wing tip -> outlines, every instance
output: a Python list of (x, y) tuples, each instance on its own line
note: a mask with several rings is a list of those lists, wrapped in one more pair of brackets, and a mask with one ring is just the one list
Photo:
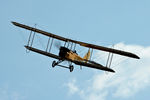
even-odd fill
[(114, 73), (116, 72), (112, 69), (108, 70), (113, 73)]
[(105, 71), (111, 72), (114, 73), (116, 72), (112, 69), (107, 67), (105, 67)]
[(17, 22), (11, 21), (11, 22), (14, 26), (16, 23)]
[(137, 59), (140, 59), (139, 55), (138, 57), (137, 55)]
[(135, 54), (133, 58), (140, 59), (140, 57), (136, 55)]

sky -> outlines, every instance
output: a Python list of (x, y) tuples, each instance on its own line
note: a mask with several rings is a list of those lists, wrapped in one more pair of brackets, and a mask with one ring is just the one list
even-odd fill
[[(150, 0), (37, 0), (1, 0), (0, 7), (1, 16), (0, 27), (0, 52), (0, 100), (34, 100), (32, 99), (41, 100), (41, 99), (48, 100), (52, 99), (59, 100), (98, 100), (138, 100), (150, 98), (150, 78), (150, 43), (150, 12)], [(114, 44), (114, 48), (131, 52), (140, 56), (141, 60), (136, 60), (131, 58), (114, 55), (113, 61), (111, 66), (117, 73), (109, 73), (98, 70), (85, 67), (83, 67), (81, 71), (79, 66), (74, 65), (74, 70), (71, 74), (68, 69), (58, 67), (52, 68), (51, 64), (54, 59), (33, 52), (27, 53), (24, 47), (27, 43), (27, 41), (30, 31), (19, 28), (11, 24), (11, 21), (14, 21), (31, 26), (37, 24), (37, 28), (65, 37), (81, 41), (95, 44), (110, 47)], [(105, 65), (108, 53), (100, 51), (94, 50), (92, 57), (92, 60)], [(46, 42), (48, 38), (37, 34), (33, 45), (39, 47), (45, 50)], [(77, 46), (77, 52), (82, 56), (86, 53), (88, 49), (83, 47)], [(58, 50), (53, 47), (53, 52), (57, 54)], [(67, 65), (67, 62), (62, 63)]]

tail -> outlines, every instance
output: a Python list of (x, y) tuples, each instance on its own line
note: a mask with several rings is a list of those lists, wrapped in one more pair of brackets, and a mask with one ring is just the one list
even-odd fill
[(82, 58), (86, 61), (89, 60), (90, 56), (90, 49), (89, 49), (85, 56)]

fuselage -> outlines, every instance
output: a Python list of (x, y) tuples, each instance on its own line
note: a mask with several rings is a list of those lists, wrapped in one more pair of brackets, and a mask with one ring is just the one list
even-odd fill
[(76, 51), (73, 51), (65, 47), (60, 47), (60, 49), (59, 56), (63, 58), (69, 59), (75, 61), (73, 60), (84, 61), (84, 59), (77, 54)]

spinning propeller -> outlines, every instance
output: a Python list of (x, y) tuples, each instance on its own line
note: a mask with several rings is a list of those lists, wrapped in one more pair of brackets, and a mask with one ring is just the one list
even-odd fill
[(55, 41), (54, 45), (56, 49), (60, 50), (61, 44), (61, 42), (59, 41)]

